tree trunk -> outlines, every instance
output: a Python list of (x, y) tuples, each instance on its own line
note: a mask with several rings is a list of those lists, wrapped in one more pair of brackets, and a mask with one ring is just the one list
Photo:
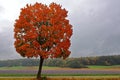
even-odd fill
[(41, 80), (41, 75), (42, 67), (44, 59), (45, 58), (40, 57), (39, 69), (37, 75), (37, 80)]

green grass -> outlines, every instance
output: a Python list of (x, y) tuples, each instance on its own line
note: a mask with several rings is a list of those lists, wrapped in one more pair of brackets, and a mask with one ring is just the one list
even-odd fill
[(28, 77), (32, 76), (30, 77), (35, 76), (37, 75), (35, 74), (0, 74), (0, 77), (25, 77), (30, 76)]
[[(120, 76), (120, 74), (41, 74), (44, 76)], [(38, 66), (31, 66), (33, 67), (29, 66), (28, 67), (20, 66), (16, 66), (14, 67), (0, 67), (0, 70), (29, 70), (33, 69), (34, 70), (38, 70)], [(92, 65), (88, 66), (90, 69), (106, 69), (106, 70), (110, 68), (111, 69), (115, 69), (116, 68), (120, 69), (120, 65), (108, 66), (99, 66), (93, 65), (91, 66)], [(32, 73), (28, 74), (23, 74), (17, 73), (19, 74), (0, 74), (0, 77), (12, 77), (10, 76), (15, 77), (21, 77), (24, 76), (22, 77), (27, 76), (33, 76), (33, 77), (37, 75), (35, 74), (30, 74)], [(43, 69), (46, 70), (50, 70), (61, 69), (65, 69), (63, 68), (57, 67), (53, 67), (43, 66)]]
[(11, 67), (0, 67), (0, 70), (16, 70), (21, 69), (25, 69), (27, 67), (19, 66), (15, 66)]
[[(44, 77), (40, 80), (120, 80), (120, 78), (118, 77), (98, 77), (100, 76), (96, 77), (92, 76), (93, 77), (86, 76), (88, 77), (75, 77), (72, 76), (68, 77)], [(33, 77), (34, 78), (28, 77), (2, 77), (4, 78), (0, 78), (0, 80), (37, 80), (37, 79)]]
[(94, 65), (88, 65), (88, 68), (93, 69), (107, 69), (111, 68), (115, 69), (116, 68), (120, 68), (120, 65), (118, 65), (106, 66), (100, 65), (102, 66)]
[(55, 67), (43, 66), (43, 69), (60, 69), (62, 67)]
[(120, 76), (120, 74), (42, 74), (42, 76)]
[[(30, 70), (30, 69), (34, 70), (38, 70), (38, 66), (15, 66), (11, 67), (0, 67), (0, 70)], [(60, 70), (60, 67), (53, 67), (43, 66), (43, 69), (47, 70), (50, 69), (58, 69), (59, 68)]]
[[(0, 70), (30, 70), (30, 69), (34, 70), (38, 70), (38, 66), (15, 66), (11, 67), (0, 67)], [(88, 68), (91, 69), (107, 69), (114, 68), (112, 69), (119, 68), (120, 70), (120, 65), (106, 66), (104, 66), (100, 65), (102, 66), (94, 65), (88, 65)], [(60, 67), (55, 67), (43, 66), (43, 70), (46, 70), (50, 69), (48, 70), (59, 69), (64, 69)]]
[[(120, 74), (42, 74), (42, 76), (120, 76)], [(27, 76), (31, 77), (35, 77), (37, 75), (35, 74), (0, 74), (0, 77), (27, 77)]]

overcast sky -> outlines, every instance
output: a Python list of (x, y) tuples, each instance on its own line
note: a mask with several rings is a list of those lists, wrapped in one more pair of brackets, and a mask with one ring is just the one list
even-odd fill
[(105, 55), (111, 55), (120, 54), (120, 0), (76, 0), (78, 1), (72, 0), (29, 0), (0, 0), (0, 59), (12, 59), (21, 58), (19, 54), (17, 53), (16, 52), (13, 43), (14, 45), (13, 31), (15, 20), (16, 19), (18, 18), (20, 12), (20, 8), (23, 8), (27, 3), (29, 4), (33, 4), (36, 2), (47, 4), (47, 5), (51, 3), (51, 2), (55, 2), (62, 5), (62, 7), (67, 9), (68, 11), (68, 18), (73, 26), (73, 35), (71, 39), (71, 45), (70, 49), (72, 53), (71, 53), (70, 57), (92, 56)]

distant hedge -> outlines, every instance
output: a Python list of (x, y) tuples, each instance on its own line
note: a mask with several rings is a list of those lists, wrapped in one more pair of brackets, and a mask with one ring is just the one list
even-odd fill
[[(114, 65), (120, 65), (120, 55), (114, 55), (110, 56), (103, 56), (89, 57), (72, 58), (69, 58), (65, 60), (59, 58), (55, 59), (49, 59), (45, 60), (43, 65), (45, 66), (49, 66), (62, 67), (66, 67), (77, 68), (81, 68), (85, 67), (83, 68), (88, 67), (85, 65), (107, 65), (105, 66)], [(38, 66), (39, 64), (39, 59), (16, 59), (14, 60), (4, 60), (0, 61), (0, 67), (4, 67), (17, 66)]]

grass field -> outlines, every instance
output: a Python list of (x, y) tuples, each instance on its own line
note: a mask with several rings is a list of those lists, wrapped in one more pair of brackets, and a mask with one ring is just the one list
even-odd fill
[[(25, 69), (30, 70), (28, 69), (32, 70), (30, 69), (34, 70), (37, 70), (38, 68), (38, 66), (15, 66), (13, 67), (0, 67), (0, 70), (27, 70)], [(87, 69), (120, 69), (120, 65), (116, 65), (108, 66), (102, 66), (92, 65), (88, 65), (88, 68), (86, 68)], [(43, 66), (43, 70), (49, 70), (62, 69), (73, 69), (71, 68), (65, 68), (57, 67), (53, 67)], [(81, 69), (85, 69), (85, 68), (79, 68)]]
[[(120, 74), (74, 74), (70, 73), (68, 74), (62, 73), (64, 74), (42, 74), (42, 76), (47, 76), (47, 78), (43, 80), (120, 80)], [(1, 73), (0, 76), (0, 80), (37, 80), (35, 79), (36, 75), (36, 74), (31, 73), (25, 74), (17, 73), (19, 74), (9, 74), (11, 73), (7, 74)], [(80, 69), (81, 70), (88, 70), (86, 71), (91, 70), (106, 70), (110, 71), (108, 70), (114, 70), (112, 71), (116, 70), (116, 71), (120, 70), (120, 65), (108, 66), (94, 66), (96, 65), (92, 66), (94, 65), (90, 66), (92, 65), (88, 66), (88, 68), (80, 68)], [(20, 66), (16, 66), (14, 67), (0, 67), (0, 70), (38, 70), (38, 66), (26, 67)], [(73, 68), (69, 68), (53, 67), (43, 66), (43, 70), (73, 70)], [(79, 69), (79, 68), (75, 69), (75, 71), (76, 70)]]
[(116, 65), (108, 66), (103, 66), (93, 65), (89, 65), (88, 68), (91, 69), (120, 69), (120, 65)]
[[(43, 77), (43, 79), (41, 80), (120, 80), (120, 77), (93, 77), (95, 76), (89, 77), (90, 76), (86, 77)], [(22, 78), (14, 77), (15, 78), (8, 77), (10, 78), (6, 77), (8, 78), (0, 78), (0, 80), (36, 80), (36, 78), (34, 78), (32, 77), (33, 78), (27, 77), (20, 77)]]
[[(42, 76), (69, 76), (67, 77), (74, 76), (113, 76), (120, 77), (120, 74), (42, 74)], [(28, 74), (0, 74), (0, 77), (25, 77), (29, 76), (34, 77), (36, 76), (36, 74), (32, 74), (30, 73)]]
[[(25, 69), (30, 70), (32, 69), (33, 70), (37, 70), (38, 68), (38, 66), (16, 66), (12, 67), (0, 67), (0, 70), (27, 70)], [(43, 66), (43, 69), (46, 70), (61, 69), (63, 68), (57, 67), (53, 67)]]

